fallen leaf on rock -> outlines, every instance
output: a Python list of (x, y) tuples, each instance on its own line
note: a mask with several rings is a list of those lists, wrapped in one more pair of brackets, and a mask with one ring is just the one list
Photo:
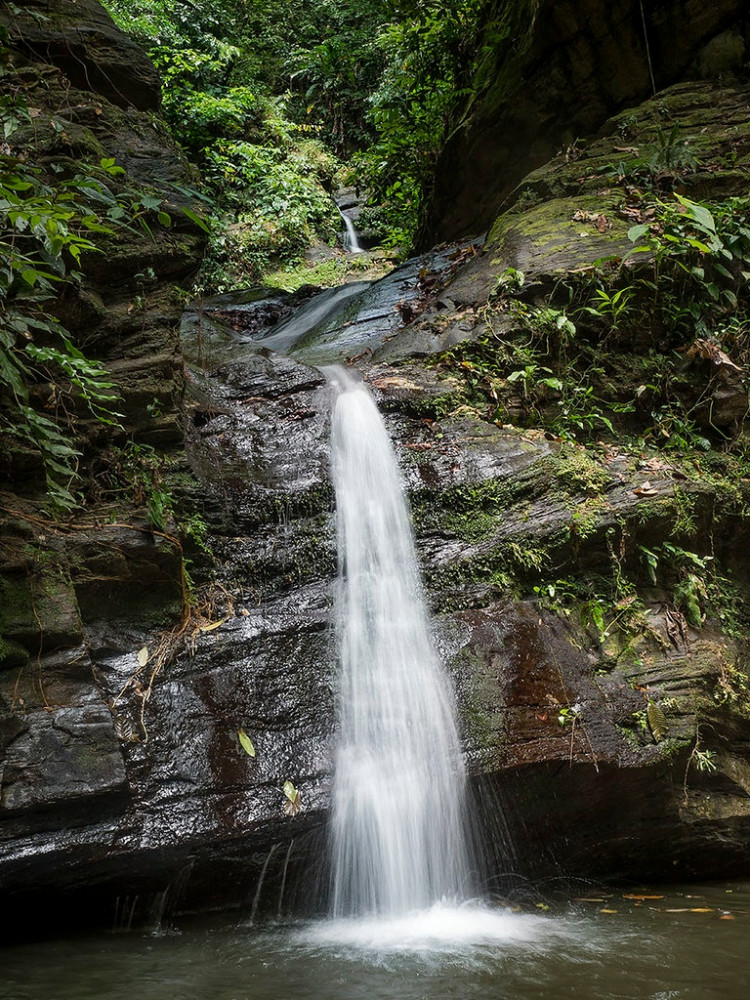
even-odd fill
[(648, 481), (646, 481), (640, 486), (633, 489), (632, 491), (635, 495), (644, 497), (657, 495), (660, 491), (656, 488)]
[(223, 619), (218, 621), (209, 623), (205, 625), (201, 625), (196, 628), (196, 631), (205, 633), (210, 632), (218, 628), (225, 623), (227, 619)]
[(699, 357), (708, 360), (716, 366), (722, 369), (729, 369), (737, 372), (741, 372), (741, 368), (731, 360), (727, 354), (716, 345), (709, 341), (704, 339), (697, 339), (686, 351), (687, 358)]
[(256, 752), (252, 742), (243, 728), (238, 729), (238, 735), (240, 743), (243, 748), (250, 757), (255, 758)]
[(149, 659), (149, 652), (147, 647), (143, 646), (138, 650), (137, 655), (137, 661), (140, 667), (144, 667), (147, 663)]
[(623, 894), (622, 897), (624, 899), (637, 900), (641, 901), (646, 900), (661, 899), (665, 898), (663, 894), (653, 894), (655, 895), (647, 894)]

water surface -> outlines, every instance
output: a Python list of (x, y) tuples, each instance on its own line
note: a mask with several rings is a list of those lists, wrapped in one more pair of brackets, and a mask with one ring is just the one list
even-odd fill
[(431, 908), (426, 914), (397, 921), (325, 921), (258, 929), (226, 919), (186, 923), (168, 934), (100, 934), (0, 950), (0, 997), (4, 1000), (340, 1000), (551, 1000), (556, 997), (588, 1000), (746, 1000), (750, 993), (750, 883), (646, 890), (592, 895), (577, 900), (529, 902), (524, 913), (498, 907)]

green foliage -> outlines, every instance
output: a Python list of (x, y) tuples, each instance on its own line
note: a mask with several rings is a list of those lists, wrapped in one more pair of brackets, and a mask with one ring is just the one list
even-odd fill
[(18, 104), (10, 114), (6, 106), (3, 116), (6, 150), (0, 157), (0, 314), (0, 434), (31, 446), (41, 457), (50, 498), (56, 507), (72, 507), (76, 502), (71, 488), (77, 477), (78, 448), (74, 437), (82, 409), (102, 423), (117, 424), (115, 388), (102, 364), (86, 357), (54, 314), (55, 301), (66, 285), (80, 283), (79, 267), (84, 256), (98, 252), (97, 240), (113, 234), (118, 225), (131, 225), (138, 214), (145, 216), (144, 204), (118, 199), (105, 181), (123, 172), (112, 160), (104, 160), (89, 172), (50, 180), (9, 144), (18, 128), (28, 119), (28, 113)]
[(474, 93), (471, 82), (476, 65), (480, 17), (486, 5), (482, 0), (457, 0), (449, 5), (437, 0), (404, 0), (394, 7), (395, 16), (383, 29), (378, 39), (385, 61), (385, 68), (377, 88), (371, 98), (369, 120), (375, 132), (375, 140), (357, 161), (357, 169), (372, 203), (379, 206), (379, 225), (387, 231), (386, 245), (410, 249), (424, 201), (430, 190), (439, 153), (462, 108)]
[(385, 65), (385, 55), (378, 41), (386, 6), (382, 1), (356, 4), (320, 5), (328, 8), (330, 21), (327, 34), (316, 42), (313, 36), (299, 44), (288, 54), (285, 65), (289, 75), (293, 100), (292, 111), (295, 120), (306, 124), (341, 157), (371, 142), (372, 128), (368, 120), (369, 104)]
[(687, 338), (719, 336), (739, 306), (748, 307), (746, 274), (750, 273), (750, 198), (733, 198), (709, 207), (675, 194), (675, 203), (658, 202), (659, 214), (656, 224), (641, 224), (631, 228), (629, 236), (634, 245), (630, 256), (645, 254), (652, 263), (652, 276), (639, 278), (640, 287), (650, 293), (651, 328), (667, 335), (672, 343), (684, 343)]

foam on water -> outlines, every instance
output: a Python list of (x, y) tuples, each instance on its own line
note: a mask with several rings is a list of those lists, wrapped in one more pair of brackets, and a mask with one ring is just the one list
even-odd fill
[(375, 952), (379, 954), (414, 953), (462, 953), (468, 958), (474, 950), (491, 946), (497, 947), (531, 943), (542, 940), (553, 928), (553, 920), (531, 914), (515, 914), (476, 904), (453, 905), (438, 902), (426, 910), (409, 912), (397, 917), (376, 917), (365, 919), (334, 919), (313, 924), (300, 933), (300, 940), (309, 944), (342, 945), (357, 951)]

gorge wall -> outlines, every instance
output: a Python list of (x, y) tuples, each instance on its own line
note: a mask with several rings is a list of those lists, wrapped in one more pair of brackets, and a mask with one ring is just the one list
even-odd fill
[[(191, 175), (158, 120), (156, 82), (149, 65), (91, 1), (30, 4), (50, 20), (7, 16), (14, 72), (37, 108), (35, 143), (40, 162), (90, 149), (126, 164), (129, 176), (168, 197), (177, 225), (118, 242), (87, 263), (84, 290), (63, 300), (67, 324), (114, 373), (123, 395), (127, 435), (169, 459), (171, 489), (207, 524), (207, 554), (191, 553), (203, 586), (184, 607), (184, 562), (171, 530), (155, 531), (141, 495), (95, 496), (85, 512), (60, 524), (41, 513), (39, 471), (13, 460), (4, 485), (0, 687), (0, 883), (19, 924), (44, 930), (75, 902), (91, 923), (158, 920), (164, 913), (236, 906), (259, 917), (311, 912), (324, 906), (326, 821), (335, 715), (335, 653), (330, 629), (336, 559), (328, 449), (330, 395), (317, 363), (336, 360), (358, 366), (385, 413), (411, 499), (418, 547), (439, 647), (456, 685), (466, 757), (472, 774), (483, 880), (505, 894), (518, 882), (550, 877), (634, 880), (746, 875), (750, 811), (750, 708), (748, 672), (748, 481), (721, 443), (740, 441), (747, 402), (744, 368), (698, 354), (684, 357), (679, 390), (714, 449), (702, 464), (695, 452), (625, 445), (592, 417), (604, 440), (579, 444), (573, 412), (565, 435), (544, 425), (545, 414), (563, 411), (550, 364), (560, 370), (560, 285), (631, 246), (633, 176), (616, 177), (623, 139), (648, 161), (668, 120), (689, 136), (696, 166), (664, 169), (695, 198), (746, 196), (750, 164), (747, 83), (736, 81), (681, 83), (605, 122), (611, 106), (592, 73), (587, 88), (602, 101), (587, 114), (595, 139), (555, 158), (551, 133), (507, 183), (518, 186), (484, 244), (465, 244), (427, 255), (353, 298), (339, 314), (278, 354), (269, 339), (300, 304), (293, 297), (249, 295), (205, 301), (184, 314), (172, 288), (196, 267), (204, 237), (178, 209)], [(652, 387), (670, 348), (653, 361), (661, 332), (645, 334), (637, 323), (614, 332), (598, 317), (575, 316), (578, 340), (609, 345), (587, 387), (622, 406), (621, 435), (641, 433), (661, 403)], [(726, 2), (709, 27), (696, 12), (672, 73), (679, 74), (738, 7)], [(573, 65), (563, 31), (561, 49), (528, 49), (531, 66)], [(532, 342), (532, 333), (547, 351), (489, 372), (485, 363)], [(567, 81), (545, 115), (578, 130)], [(109, 440), (91, 438), (93, 478), (118, 460)], [(471, 217), (485, 226), (510, 189), (502, 180)], [(435, 235), (474, 225), (463, 209), (435, 224)], [(282, 788), (288, 780), (300, 791), (301, 809), (290, 816)], [(544, 309), (555, 309), (551, 328), (524, 325)], [(555, 5), (555, 17), (581, 17), (583, 3)], [(620, 51), (618, 34), (601, 39), (601, 51)], [(44, 122), (67, 114), (63, 138)], [(240, 729), (255, 743), (255, 759), (240, 744)], [(706, 581), (687, 593), (691, 567)]]
[(436, 169), (435, 186), (417, 242), (420, 248), (486, 231), (519, 181), (559, 152), (594, 134), (609, 117), (679, 80), (714, 76), (737, 69), (745, 59), (748, 18), (742, 0), (724, 0), (709, 4), (679, 0), (643, 4), (638, 0), (618, 0), (614, 2), (538, 0), (517, 3), (500, 0), (489, 8), (481, 56), (464, 116), (445, 146)]

